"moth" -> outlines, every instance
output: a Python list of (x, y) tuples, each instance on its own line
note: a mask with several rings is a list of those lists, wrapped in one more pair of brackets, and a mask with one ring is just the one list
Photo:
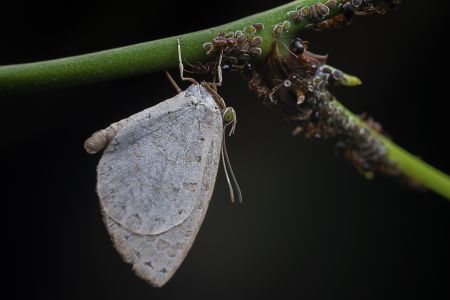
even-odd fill
[(97, 191), (104, 221), (115, 247), (125, 261), (131, 264), (136, 274), (155, 287), (161, 287), (170, 279), (183, 261), (194, 241), (206, 213), (214, 188), (219, 162), (222, 156), (226, 176), (232, 201), (234, 201), (234, 185), (239, 201), (241, 201), (241, 193), (229, 161), (225, 144), (225, 128), (231, 124), (230, 135), (235, 131), (236, 118), (234, 109), (226, 106), (223, 100), (209, 83), (200, 84), (189, 78), (184, 78), (180, 53), (180, 73), (183, 80), (192, 80), (193, 84), (173, 97), (129, 117), (93, 134), (85, 143), (85, 148), (88, 153), (97, 153), (104, 148), (102, 156), (97, 167)]

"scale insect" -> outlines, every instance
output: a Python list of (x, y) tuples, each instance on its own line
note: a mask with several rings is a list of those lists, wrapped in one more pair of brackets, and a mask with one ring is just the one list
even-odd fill
[(136, 274), (155, 287), (161, 287), (171, 278), (183, 261), (194, 241), (206, 213), (213, 192), (220, 159), (222, 159), (232, 201), (234, 201), (234, 190), (241, 203), (241, 193), (230, 165), (225, 144), (225, 131), (227, 126), (231, 126), (230, 135), (234, 132), (236, 124), (236, 115), (234, 109), (225, 105), (224, 100), (217, 94), (212, 83), (197, 83), (193, 78), (184, 78), (179, 41), (178, 41), (180, 73), (182, 80), (192, 81), (192, 85), (183, 92), (175, 85), (179, 93), (175, 96), (93, 134), (85, 143), (85, 148), (88, 153), (96, 153), (105, 148), (97, 168), (97, 191), (104, 221), (115, 247), (125, 261), (131, 264)]

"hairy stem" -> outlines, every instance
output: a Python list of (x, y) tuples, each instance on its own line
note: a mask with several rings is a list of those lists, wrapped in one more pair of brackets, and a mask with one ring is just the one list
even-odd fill
[[(264, 23), (264, 29), (257, 33), (264, 39), (261, 45), (262, 55), (257, 58), (261, 61), (265, 59), (270, 52), (274, 41), (273, 30), (273, 25), (281, 23), (287, 19), (287, 12), (294, 10), (299, 6), (309, 6), (320, 1), (325, 4), (326, 0), (298, 0), (261, 13), (250, 16), (224, 25), (200, 31), (138, 44), (87, 54), (52, 60), (30, 63), (5, 66), (0, 67), (0, 94), (21, 93), (41, 90), (74, 86), (139, 75), (177, 67), (178, 62), (177, 55), (177, 37), (181, 40), (183, 51), (183, 57), (189, 62), (204, 62), (210, 60), (202, 46), (204, 42), (209, 42), (219, 33), (239, 30), (256, 23)], [(293, 36), (306, 26), (307, 22), (292, 23), (289, 32), (285, 33), (286, 37)], [(337, 13), (337, 8), (330, 10), (329, 18)], [(338, 5), (344, 0), (336, 0)]]

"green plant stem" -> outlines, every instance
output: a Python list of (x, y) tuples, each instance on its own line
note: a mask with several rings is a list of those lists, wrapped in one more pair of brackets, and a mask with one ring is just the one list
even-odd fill
[[(288, 11), (294, 10), (299, 6), (309, 6), (320, 1), (325, 4), (326, 0), (298, 0), (258, 14), (251, 16), (214, 28), (148, 42), (77, 56), (39, 62), (5, 66), (0, 67), (0, 94), (20, 93), (74, 86), (134, 76), (168, 69), (176, 68), (178, 63), (176, 41), (180, 38), (183, 49), (183, 57), (189, 62), (205, 62), (211, 60), (206, 54), (202, 46), (204, 42), (209, 42), (220, 32), (226, 32), (240, 30), (255, 23), (262, 23), (266, 27), (258, 33), (263, 39), (261, 46), (263, 54), (258, 57), (259, 62), (265, 60), (270, 53), (275, 39), (273, 35), (273, 26), (286, 20)], [(388, 149), (389, 158), (396, 163), (403, 174), (450, 200), (450, 181), (449, 176), (437, 170), (382, 136), (382, 138)], [(306, 22), (292, 23), (288, 33), (284, 33), (284, 38), (288, 39), (298, 34), (307, 24)], [(342, 85), (351, 86), (362, 84), (357, 77), (346, 75), (346, 80)], [(364, 124), (360, 119), (342, 106), (349, 116)], [(337, 9), (332, 9), (328, 18), (337, 14)], [(338, 5), (345, 0), (336, 0)]]
[(365, 125), (365, 124), (361, 119), (346, 108), (342, 104), (336, 100), (337, 104), (341, 107), (344, 112), (357, 123), (365, 127), (380, 136), (388, 151), (388, 158), (396, 164), (401, 173), (423, 186), (450, 200), (450, 177), (444, 173), (438, 170), (405, 150), (386, 137), (375, 132)]
[[(267, 57), (275, 40), (273, 34), (273, 26), (287, 20), (287, 12), (294, 10), (299, 6), (308, 6), (319, 2), (323, 3), (327, 0), (298, 0), (224, 25), (209, 29), (181, 35), (133, 45), (87, 54), (52, 60), (30, 63), (5, 66), (0, 67), (0, 94), (22, 93), (50, 89), (67, 87), (128, 77), (174, 68), (178, 67), (177, 46), (177, 38), (181, 39), (183, 56), (189, 62), (204, 62), (210, 60), (202, 46), (204, 42), (209, 42), (220, 32), (232, 32), (257, 23), (264, 23), (264, 29), (257, 33), (263, 38), (262, 48), (263, 54), (257, 58), (261, 61)], [(306, 22), (296, 24), (293, 21), (288, 33), (284, 33), (285, 37), (293, 36), (306, 26)], [(337, 13), (337, 9), (332, 9), (328, 18)], [(337, 0), (338, 5), (344, 0)]]

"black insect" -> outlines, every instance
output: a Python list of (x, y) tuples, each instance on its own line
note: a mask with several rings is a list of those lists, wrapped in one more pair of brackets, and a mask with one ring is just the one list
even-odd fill
[(325, 4), (329, 9), (333, 9), (335, 8), (337, 4), (336, 0), (330, 0), (325, 3)]
[(317, 12), (317, 13), (320, 17), (322, 19), (329, 15), (330, 11), (330, 8), (324, 4), (319, 2), (315, 5)]
[(352, 5), (356, 8), (359, 8), (363, 2), (363, 0), (353, 0), (351, 1)]
[(233, 67), (229, 64), (223, 64), (221, 68), (222, 68), (222, 71), (227, 72), (231, 70), (232, 68)]
[(299, 38), (295, 38), (291, 43), (290, 48), (293, 53), (297, 55), (303, 54), (305, 50), (305, 46), (303, 41)]
[(350, 20), (352, 19), (355, 14), (354, 6), (349, 2), (347, 2), (342, 6), (343, 12), (343, 16), (344, 14), (345, 19)]
[(254, 70), (252, 65), (250, 63), (246, 63), (246, 65), (245, 63), (242, 69), (242, 73), (245, 75), (250, 75), (252, 74)]
[(264, 29), (264, 25), (261, 23), (257, 23), (253, 24), (253, 27), (258, 31), (262, 30)]
[(314, 5), (310, 7), (310, 17), (311, 17), (313, 21), (318, 21), (319, 19), (319, 14), (316, 6)]
[(333, 80), (338, 81), (340, 81), (344, 80), (344, 73), (343, 75), (342, 71), (338, 70), (335, 70), (332, 72), (332, 76)]

